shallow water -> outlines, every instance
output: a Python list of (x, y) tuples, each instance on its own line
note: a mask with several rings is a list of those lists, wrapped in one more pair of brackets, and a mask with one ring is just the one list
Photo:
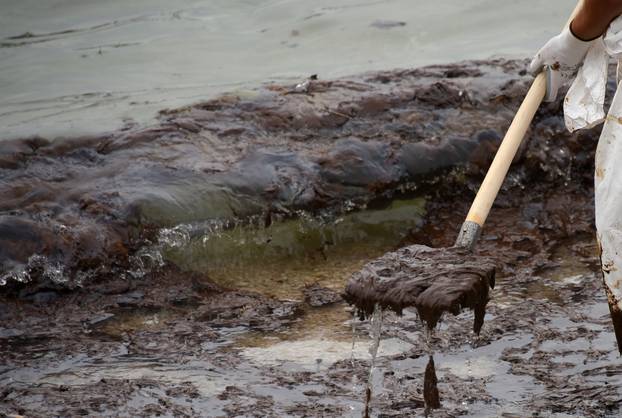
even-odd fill
[(0, 140), (37, 134), (49, 137), (111, 131), (127, 123), (149, 123), (158, 111), (199, 101), (220, 92), (247, 89), (272, 80), (296, 81), (315, 73), (324, 79), (371, 70), (418, 66), (495, 56), (527, 57), (560, 28), (572, 9), (573, 2), (558, 0), (494, 1), (490, 0), (418, 2), (403, 0), (348, 0), (337, 3), (325, 0), (310, 2), (298, 0), (186, 0), (171, 2), (162, 0), (114, 1), (109, 2), (66, 0), (0, 0)]
[(231, 229), (212, 230), (181, 243), (173, 241), (163, 247), (164, 258), (173, 262), (185, 270), (204, 272), (217, 283), (227, 287), (256, 291), (271, 296), (282, 298), (300, 298), (303, 286), (315, 282), (341, 292), (346, 280), (369, 260), (395, 248), (412, 230), (420, 226), (424, 213), (425, 198), (412, 198), (393, 201), (383, 207), (348, 213), (323, 219), (311, 217), (303, 213), (297, 218), (274, 223), (267, 228), (260, 226), (237, 226)]

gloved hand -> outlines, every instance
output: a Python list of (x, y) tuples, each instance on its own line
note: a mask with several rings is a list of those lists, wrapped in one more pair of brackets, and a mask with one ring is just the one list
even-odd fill
[(547, 89), (544, 101), (554, 101), (561, 86), (573, 80), (581, 65), (589, 49), (595, 41), (583, 41), (574, 36), (568, 27), (558, 35), (550, 39), (538, 52), (533, 59), (529, 67), (529, 71), (535, 76), (545, 68), (547, 71)]

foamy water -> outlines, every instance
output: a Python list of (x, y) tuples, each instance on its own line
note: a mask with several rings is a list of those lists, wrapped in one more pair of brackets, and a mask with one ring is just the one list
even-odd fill
[(573, 1), (551, 0), (436, 0), (347, 0), (343, 1), (259, 0), (135, 0), (130, 2), (118, 0), (0, 0), (0, 140), (36, 134), (49, 137), (109, 131), (128, 123), (149, 124), (159, 110), (200, 101), (222, 92), (248, 89), (268, 81), (295, 81), (315, 73), (324, 79), (373, 70), (415, 66), (495, 56), (524, 57), (532, 55), (539, 45), (560, 29), (574, 5)]

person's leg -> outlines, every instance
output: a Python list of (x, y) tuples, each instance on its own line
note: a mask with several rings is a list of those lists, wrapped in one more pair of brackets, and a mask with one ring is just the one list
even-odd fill
[(619, 348), (622, 354), (622, 93), (619, 89), (614, 98), (601, 135), (596, 153), (595, 184), (595, 201), (597, 234), (601, 250), (601, 263), (605, 288), (613, 321)]

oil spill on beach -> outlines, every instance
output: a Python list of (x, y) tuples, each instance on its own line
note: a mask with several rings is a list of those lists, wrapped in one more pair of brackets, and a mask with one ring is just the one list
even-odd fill
[[(100, 136), (71, 138), (31, 138), (0, 141), (0, 168), (2, 172), (0, 216), (0, 281), (71, 289), (104, 275), (117, 276), (133, 268), (140, 249), (158, 240), (159, 231), (184, 225), (201, 235), (206, 227), (230, 229), (235, 225), (256, 222), (268, 225), (274, 220), (296, 218), (301, 210), (315, 217), (361, 208), (373, 201), (390, 199), (403, 192), (433, 187), (451, 173), (455, 176), (478, 173), (486, 165), (513, 111), (500, 103), (516, 101), (530, 80), (516, 75), (523, 64), (501, 60), (367, 74), (354, 79), (314, 80), (306, 94), (289, 94), (293, 86), (267, 85), (248, 95), (226, 95), (182, 109), (163, 110), (156, 126), (131, 128)], [(543, 129), (556, 129), (550, 122), (544, 122)], [(542, 156), (534, 156), (536, 164)]]
[[(434, 248), (451, 246), (488, 162), (528, 85), (528, 78), (516, 75), (525, 63), (499, 60), (374, 73), (350, 79), (312, 82), (309, 94), (284, 94), (294, 86), (267, 86), (252, 97), (225, 96), (187, 108), (162, 113), (161, 126), (113, 133), (105, 137), (0, 142), (2, 212), (0, 258), (6, 283), (0, 296), (0, 414), (32, 416), (283, 416), (362, 417), (370, 366), (371, 327), (366, 320), (353, 323), (358, 336), (352, 350), (352, 309), (338, 298), (350, 275), (385, 252), (416, 244)], [(560, 102), (542, 106), (490, 216), (476, 251), (498, 267), (479, 337), (473, 342), (473, 312), (442, 316), (434, 334), (434, 366), (441, 407), (431, 413), (436, 417), (488, 417), (545, 414), (552, 416), (619, 417), (622, 376), (593, 236), (593, 158), (598, 130), (567, 134), (559, 116)], [(383, 314), (382, 335), (371, 382), (371, 416), (422, 416), (435, 393), (425, 388), (424, 377), (430, 358), (419, 314), (407, 307), (400, 317), (388, 310)]]

